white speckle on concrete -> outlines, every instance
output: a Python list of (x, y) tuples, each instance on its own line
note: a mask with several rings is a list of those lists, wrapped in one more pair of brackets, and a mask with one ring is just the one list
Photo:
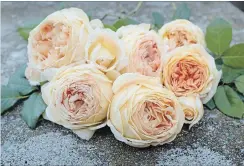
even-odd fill
[[(62, 135), (59, 133), (49, 133), (45, 134), (39, 136), (30, 138), (25, 142), (21, 144), (17, 143), (6, 142), (2, 148), (2, 158), (4, 158), (3, 165), (13, 165), (14, 163), (18, 163), (21, 165), (27, 164), (28, 165), (41, 165), (45, 164), (52, 165), (77, 165), (75, 164), (84, 165), (96, 165), (102, 163), (96, 158), (91, 158), (85, 154), (88, 150), (92, 153), (96, 153), (96, 147), (92, 145), (81, 145), (76, 141), (74, 141), (70, 135)], [(84, 150), (80, 151), (75, 150), (78, 146)], [(60, 151), (61, 147), (64, 150)], [(76, 162), (79, 160), (79, 163)]]
[(209, 118), (213, 119), (218, 118), (218, 115), (215, 113), (210, 113), (207, 118)]
[(244, 123), (244, 119), (241, 119), (240, 121), (243, 125)]
[(240, 149), (241, 153), (243, 153), (244, 155), (244, 149)]
[(214, 132), (215, 128), (211, 126), (208, 126), (208, 130), (212, 132), (213, 130)]
[(170, 150), (165, 152), (163, 151), (159, 154), (156, 165), (159, 166), (163, 165), (164, 166), (173, 166), (175, 165), (180, 166), (184, 166), (188, 165), (195, 166), (199, 165), (204, 166), (215, 166), (219, 165), (224, 166), (231, 166), (236, 165), (230, 160), (226, 159), (226, 157), (216, 152), (209, 149), (209, 148), (198, 146), (197, 148), (193, 148), (188, 146), (186, 149), (179, 148), (173, 149)]

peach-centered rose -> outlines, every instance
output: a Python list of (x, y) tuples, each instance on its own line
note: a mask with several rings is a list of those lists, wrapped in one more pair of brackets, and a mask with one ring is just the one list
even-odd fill
[(26, 77), (33, 82), (40, 82), (45, 80), (45, 74), (42, 72), (51, 68), (59, 68), (65, 65), (68, 65), (74, 62), (80, 61), (84, 59), (84, 51), (89, 32), (91, 31), (91, 29), (87, 15), (81, 9), (75, 8), (70, 8), (54, 12), (48, 16), (35, 28), (31, 31), (28, 40), (28, 57), (29, 61), (28, 66), (26, 73)]
[(163, 71), (163, 84), (169, 89), (174, 92), (176, 96), (187, 96), (193, 94), (199, 94), (204, 104), (205, 103), (210, 100), (216, 91), (217, 86), (221, 76), (221, 72), (217, 71), (216, 67), (215, 62), (212, 56), (208, 54), (206, 50), (200, 45), (189, 45), (191, 46), (186, 46), (178, 48), (168, 54), (164, 60), (165, 65)]
[(170, 85), (172, 86), (172, 90), (174, 91), (176, 95), (181, 95), (182, 93), (186, 94), (190, 92), (194, 92), (198, 91), (203, 88), (204, 84), (208, 79), (207, 77), (209, 74), (208, 66), (205, 64), (203, 64), (195, 58), (190, 55), (182, 59), (173, 63), (171, 67), (172, 70), (169, 70), (170, 79), (169, 80)]
[(70, 129), (74, 132), (80, 137), (84, 139), (90, 139), (95, 131), (95, 130), (104, 126), (106, 122), (107, 111), (110, 101), (112, 97), (112, 84), (110, 80), (100, 71), (93, 65), (87, 64), (76, 66), (71, 66), (60, 68), (57, 73), (50, 82), (42, 86), (42, 95), (45, 102), (48, 106), (43, 116), (46, 119)]
[(177, 19), (179, 20), (175, 20), (166, 24), (159, 30), (159, 34), (163, 40), (163, 42), (165, 46), (167, 51), (170, 51), (178, 47), (194, 44), (200, 44), (204, 46), (206, 45), (205, 43), (204, 34), (200, 28), (189, 21), (187, 20), (181, 19)]
[(136, 73), (125, 73), (118, 77), (113, 84), (113, 88), (114, 96), (111, 103), (108, 118), (108, 125), (115, 136), (119, 140), (131, 146), (138, 147), (146, 147), (151, 145), (155, 146), (164, 144), (172, 141), (181, 130), (184, 122), (184, 114), (180, 105), (177, 99), (174, 94), (162, 86), (159, 78), (152, 77), (146, 76)]
[(126, 64), (127, 68), (123, 71), (128, 72), (139, 73), (148, 76), (161, 77), (162, 61), (162, 57), (163, 53), (162, 48), (162, 44), (160, 39), (158, 35), (153, 30), (149, 31), (150, 27), (150, 25), (145, 24), (142, 24), (138, 25), (131, 25), (120, 28), (117, 33), (125, 44), (126, 48), (126, 55), (128, 58), (128, 67)]

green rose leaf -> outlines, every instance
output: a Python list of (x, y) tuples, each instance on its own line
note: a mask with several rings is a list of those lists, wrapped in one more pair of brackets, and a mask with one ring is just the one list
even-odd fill
[(223, 19), (219, 18), (214, 20), (208, 25), (206, 32), (206, 36), (205, 39), (207, 44), (207, 48), (213, 53), (214, 53), (216, 58), (220, 58), (223, 53), (223, 52), (229, 48), (232, 38), (232, 25)]
[(224, 86), (219, 86), (215, 95), (214, 98), (215, 103), (219, 110), (225, 114), (231, 117), (240, 118), (242, 118), (244, 115), (244, 104), (236, 92), (230, 87), (226, 85)]
[(88, 15), (88, 19), (91, 21), (92, 18), (91, 15)]
[(239, 93), (238, 94), (239, 96), (242, 101), (244, 102), (244, 95), (243, 95)]
[(104, 28), (107, 28), (112, 30), (116, 32), (116, 28), (112, 25), (104, 24)]
[(21, 95), (25, 95), (31, 93), (33, 91), (38, 89), (37, 87), (33, 86), (30, 85), (28, 81), (25, 77), (25, 73), (26, 65), (24, 65), (18, 69), (17, 70), (10, 78), (8, 84), (8, 86), (14, 89), (20, 93)]
[(28, 40), (29, 34), (29, 32), (37, 26), (39, 26), (37, 25), (45, 19), (43, 18), (37, 18), (34, 20), (30, 20), (27, 22), (25, 22), (23, 27), (19, 27), (17, 30), (20, 36), (21, 36), (26, 40)]
[(222, 59), (216, 59), (215, 62), (217, 69), (220, 70), (222, 69), (223, 62)]
[(1, 114), (3, 113), (10, 108), (19, 100), (25, 98), (29, 97), (27, 96), (21, 96), (18, 91), (15, 91), (17, 90), (13, 88), (8, 86), (2, 86), (1, 89)]
[(92, 11), (88, 11), (86, 12), (89, 20), (90, 22), (92, 19)]
[(235, 84), (238, 91), (244, 95), (244, 75), (239, 76), (235, 81)]
[(225, 65), (223, 65), (222, 68), (223, 75), (222, 76), (223, 78), (222, 79), (224, 83), (230, 83), (234, 81), (237, 77), (243, 74), (244, 74), (244, 69), (234, 69)]
[(216, 106), (213, 99), (211, 99), (207, 104), (206, 102), (205, 106), (208, 107), (208, 109), (213, 110), (215, 107), (216, 109)]
[(162, 15), (158, 12), (153, 12), (152, 15), (153, 19), (153, 23), (155, 27), (159, 29), (160, 28), (162, 27), (164, 23), (164, 19)]
[(243, 68), (244, 70), (244, 43), (240, 43), (242, 44), (237, 44), (233, 46), (224, 52), (223, 56), (222, 57), (224, 64), (225, 64), (231, 67), (236, 68)]
[(24, 105), (22, 110), (21, 111), (21, 115), (22, 119), (26, 122), (29, 127), (33, 129), (34, 128), (35, 128), (37, 123), (39, 119), (39, 118), (45, 110), (46, 108), (46, 104), (44, 102), (40, 93), (33, 93), (29, 98), (29, 99), (24, 102)]
[(32, 25), (34, 26), (22, 27), (18, 28), (18, 30), (17, 30), (20, 36), (24, 38), (23, 39), (27, 41), (28, 40), (30, 31), (36, 27), (38, 25)]
[(175, 12), (173, 16), (172, 20), (179, 19), (185, 19), (189, 20), (191, 12), (186, 3), (181, 3), (183, 4), (179, 5), (175, 11)]
[(215, 63), (219, 65), (223, 65), (223, 63), (222, 59), (217, 59), (216, 58)]
[(222, 69), (222, 65), (216, 64), (216, 66), (217, 70), (221, 70)]
[(118, 29), (123, 26), (134, 24), (135, 25), (136, 24), (140, 24), (138, 22), (129, 18), (123, 18), (125, 19), (120, 19), (116, 21), (113, 25), (113, 28), (114, 26), (117, 30)]

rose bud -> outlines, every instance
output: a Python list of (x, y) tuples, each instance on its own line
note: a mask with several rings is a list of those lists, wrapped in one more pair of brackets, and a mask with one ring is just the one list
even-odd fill
[(203, 116), (204, 112), (203, 105), (199, 97), (197, 96), (186, 96), (188, 97), (181, 96), (183, 97), (179, 97), (178, 99), (183, 109), (185, 116), (185, 122), (186, 124), (190, 124), (189, 128), (190, 128), (195, 124), (199, 122), (199, 121)]

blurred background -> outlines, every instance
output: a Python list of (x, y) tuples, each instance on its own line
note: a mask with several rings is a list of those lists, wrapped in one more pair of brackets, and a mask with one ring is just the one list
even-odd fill
[(231, 3), (240, 9), (244, 12), (244, 2), (242, 1), (235, 1), (231, 2)]

